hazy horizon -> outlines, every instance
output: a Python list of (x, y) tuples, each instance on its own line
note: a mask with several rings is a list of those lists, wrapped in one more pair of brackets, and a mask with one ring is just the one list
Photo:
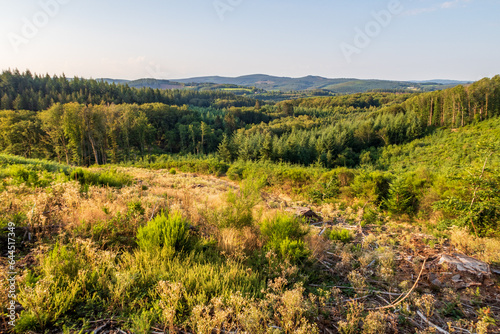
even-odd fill
[(474, 81), (500, 73), (500, 44), (493, 42), (500, 38), (500, 25), (496, 17), (500, 9), (500, 3), (490, 0), (452, 0), (448, 1), (420, 0), (357, 1), (356, 3), (318, 0), (309, 2), (276, 0), (222, 0), (158, 1), (148, 0), (140, 3), (111, 0), (106, 2), (69, 0), (29, 0), (17, 3), (1, 0), (0, 25), (1, 70), (13, 69), (26, 70), (41, 74), (60, 75), (64, 73), (67, 77), (104, 78), (131, 80), (150, 78), (171, 80), (207, 76), (222, 76), (235, 77), (260, 73), (274, 76), (298, 78), (310, 75), (328, 78), (345, 78), (414, 81), (442, 79), (464, 81)]

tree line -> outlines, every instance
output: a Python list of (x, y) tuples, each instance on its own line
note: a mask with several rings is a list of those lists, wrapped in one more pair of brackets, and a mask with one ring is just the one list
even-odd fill
[(28, 70), (22, 73), (17, 70), (3, 71), (0, 77), (0, 109), (9, 110), (25, 110), (38, 111), (45, 110), (57, 103), (65, 104), (71, 102), (77, 102), (81, 104), (91, 104), (96, 105), (104, 103), (115, 104), (132, 103), (141, 104), (158, 102), (170, 105), (190, 105), (204, 107), (224, 108), (231, 107), (254, 106), (257, 100), (246, 97), (240, 96), (221, 90), (211, 90), (201, 91), (185, 89), (165, 90), (146, 88), (133, 88), (126, 85), (118, 85), (114, 83), (108, 83), (102, 80), (83, 79), (77, 77), (69, 79), (64, 76), (54, 76), (33, 74)]
[(57, 104), (46, 110), (39, 112), (27, 110), (0, 110), (0, 152), (28, 157), (54, 159), (68, 164), (87, 165), (113, 163), (134, 160), (147, 154), (158, 154), (162, 153), (201, 154), (215, 152), (224, 134), (230, 135), (238, 129), (251, 124), (269, 121), (270, 117), (264, 113), (253, 108), (230, 108), (223, 111), (211, 108), (193, 108), (186, 105), (180, 107), (157, 103), (139, 105), (135, 104), (87, 105), (73, 102), (65, 104)]

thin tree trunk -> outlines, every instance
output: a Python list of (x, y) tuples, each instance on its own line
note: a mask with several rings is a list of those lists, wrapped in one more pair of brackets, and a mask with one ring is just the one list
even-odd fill
[(489, 95), (490, 94), (486, 93), (486, 98), (485, 113), (485, 119), (489, 118), (488, 117), (488, 109), (489, 99)]
[(429, 126), (432, 126), (433, 111), (434, 105), (434, 98), (432, 98), (431, 101), (430, 111), (429, 122)]
[(90, 141), (93, 152), (95, 158), (95, 162), (98, 166), (99, 164), (99, 162), (97, 150), (96, 150), (94, 141), (93, 137), (92, 137), (89, 132), (89, 141)]

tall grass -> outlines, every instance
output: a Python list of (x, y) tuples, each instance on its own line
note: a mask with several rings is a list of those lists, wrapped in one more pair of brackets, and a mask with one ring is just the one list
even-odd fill
[(40, 171), (44, 170), (50, 172), (63, 172), (67, 174), (72, 167), (62, 164), (51, 161), (35, 159), (30, 159), (18, 156), (4, 154), (0, 154), (0, 168), (4, 168), (5, 166), (14, 165), (29, 165), (34, 166), (36, 170)]

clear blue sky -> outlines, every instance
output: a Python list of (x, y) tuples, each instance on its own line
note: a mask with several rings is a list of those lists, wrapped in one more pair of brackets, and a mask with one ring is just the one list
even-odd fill
[[(294, 77), (317, 75), (333, 78), (346, 77), (406, 80), (445, 79), (475, 80), (500, 73), (500, 0), (400, 0), (400, 9), (391, 15), (389, 23), (383, 26), (376, 22), (371, 13), (389, 9), (391, 0), (157, 0), (130, 1), (126, 0), (0, 0), (0, 69), (17, 68), (21, 70), (29, 69), (33, 72), (97, 78), (106, 77), (129, 79), (148, 77), (170, 79), (209, 75), (234, 76), (257, 73)], [(364, 32), (371, 27), (369, 43), (354, 43), (358, 31)], [(345, 57), (346, 44), (356, 48), (356, 52)], [(41, 4), (52, 3), (48, 10)], [(37, 31), (28, 28), (34, 24)]]

